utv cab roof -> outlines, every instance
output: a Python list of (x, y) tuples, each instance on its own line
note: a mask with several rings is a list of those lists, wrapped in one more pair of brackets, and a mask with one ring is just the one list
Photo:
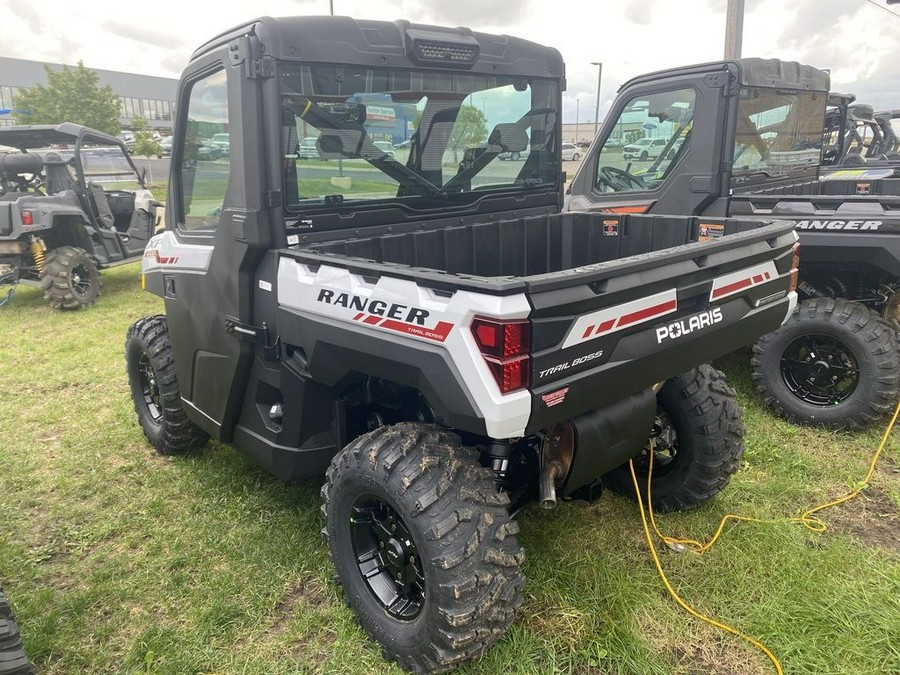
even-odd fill
[[(343, 16), (303, 16), (299, 17), (261, 17), (224, 32), (203, 45), (192, 54), (191, 61), (199, 59), (217, 48), (246, 36), (257, 36), (265, 47), (265, 55), (280, 60), (326, 63), (337, 66), (341, 65), (381, 67), (424, 67), (496, 75), (564, 77), (564, 62), (558, 50), (515, 37), (482, 33), (465, 28), (451, 28), (397, 21), (360, 20)], [(229, 57), (234, 65), (254, 56), (248, 53), (249, 44), (229, 51)]]
[(826, 71), (796, 62), (756, 58), (751, 57), (728, 61), (711, 62), (658, 71), (633, 78), (622, 85), (620, 89), (644, 82), (686, 74), (715, 70), (737, 69), (740, 86), (810, 90), (828, 92), (830, 85), (830, 76)]
[(29, 149), (44, 148), (53, 144), (74, 144), (86, 138), (91, 141), (119, 146), (122, 144), (120, 139), (85, 126), (67, 122), (56, 125), (29, 125), (5, 127), (0, 127), (0, 145), (14, 147), (24, 152)]

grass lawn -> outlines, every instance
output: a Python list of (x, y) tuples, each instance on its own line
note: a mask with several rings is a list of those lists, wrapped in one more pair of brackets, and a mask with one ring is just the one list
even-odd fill
[[(284, 486), (229, 448), (213, 442), (197, 455), (170, 459), (155, 455), (136, 424), (124, 373), (123, 342), (128, 325), (141, 316), (162, 311), (160, 300), (140, 290), (137, 264), (103, 273), (104, 291), (95, 307), (67, 314), (50, 310), (36, 289), (24, 288), (0, 313), (0, 578), (18, 614), (27, 649), (42, 673), (398, 673), (365, 637), (341, 601), (320, 535), (319, 480)], [(893, 438), (869, 488), (858, 500), (824, 513), (830, 529), (820, 536), (793, 524), (734, 526), (707, 556), (663, 552), (663, 563), (679, 592), (700, 610), (758, 637), (780, 658), (788, 674), (900, 674), (900, 454)], [(567, 502), (550, 512), (531, 507), (519, 516), (527, 579), (524, 604), (512, 629), (485, 657), (461, 670), (466, 673), (744, 674), (774, 672), (766, 657), (741, 641), (689, 618), (668, 596), (657, 577), (643, 537), (635, 504), (606, 493), (597, 503)], [(787, 425), (764, 411), (749, 382), (746, 351), (718, 363), (738, 390), (748, 431), (745, 463), (727, 491), (700, 510), (658, 518), (665, 533), (705, 538), (726, 511), (773, 517), (793, 514), (845, 491), (863, 476), (882, 432), (832, 433)]]

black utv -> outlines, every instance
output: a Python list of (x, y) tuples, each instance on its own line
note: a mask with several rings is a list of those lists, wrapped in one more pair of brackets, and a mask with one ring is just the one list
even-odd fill
[[(529, 501), (552, 507), (560, 497), (596, 494), (600, 478), (611, 489), (634, 494), (627, 462), (634, 457), (645, 486), (652, 452), (654, 505), (666, 510), (695, 507), (719, 493), (739, 466), (743, 448), (739, 406), (721, 374), (703, 363), (781, 325), (797, 303), (794, 223), (703, 219), (722, 235), (707, 242), (697, 218), (563, 213), (561, 105), (566, 70), (557, 50), (515, 38), (404, 22), (358, 21), (344, 16), (252, 20), (198, 48), (184, 72), (179, 91), (166, 231), (151, 238), (141, 265), (146, 289), (164, 299), (166, 314), (141, 318), (128, 331), (125, 348), (128, 378), (139, 422), (149, 441), (164, 455), (184, 452), (214, 438), (232, 445), (284, 480), (325, 475), (322, 510), (330, 554), (350, 608), (390, 658), (411, 671), (444, 671), (477, 656), (504, 634), (523, 599), (523, 557), (514, 516)], [(489, 124), (475, 134), (470, 122), (483, 105)], [(200, 151), (227, 136), (227, 157)], [(457, 155), (454, 138), (471, 139)], [(500, 161), (503, 153), (518, 153), (519, 161)]]
[(80, 125), (64, 123), (54, 126), (19, 126), (0, 129), (0, 147), (7, 146), (11, 151), (0, 154), (0, 297), (7, 301), (18, 282), (43, 288), (45, 300), (55, 309), (77, 309), (93, 303), (101, 292), (98, 270), (139, 259), (157, 223), (156, 209), (159, 204), (153, 198), (120, 139)]

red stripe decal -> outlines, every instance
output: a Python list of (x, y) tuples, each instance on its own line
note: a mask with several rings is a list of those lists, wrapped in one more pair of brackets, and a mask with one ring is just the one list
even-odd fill
[(595, 326), (591, 325), (589, 326), (588, 326), (583, 335), (582, 339), (584, 339), (588, 338), (591, 334)]
[(714, 299), (737, 291), (752, 285), (752, 281), (749, 277), (741, 280), (713, 290), (712, 295)]
[(596, 334), (600, 334), (604, 332), (609, 331), (613, 326), (615, 322), (615, 319), (611, 319), (598, 325), (596, 330)]
[(618, 326), (620, 327), (647, 319), (660, 314), (676, 309), (678, 302), (674, 299), (632, 313), (621, 316), (618, 321)]
[(353, 317), (353, 321), (359, 321), (365, 314), (362, 312), (359, 313)]
[(377, 325), (383, 318), (378, 316), (370, 315), (363, 320), (363, 322), (369, 325)]
[(770, 277), (770, 272), (767, 271), (763, 274), (765, 275), (765, 279), (768, 280), (772, 277)]
[(762, 283), (764, 280), (762, 275), (755, 275), (753, 278), (753, 283), (756, 284)]
[(447, 322), (439, 321), (434, 328), (430, 328), (389, 319), (387, 319), (379, 326), (387, 329), (439, 342), (444, 342), (453, 328), (454, 324)]

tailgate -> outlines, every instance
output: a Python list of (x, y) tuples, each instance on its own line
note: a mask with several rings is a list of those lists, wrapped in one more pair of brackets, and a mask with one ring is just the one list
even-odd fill
[[(528, 296), (532, 306), (532, 413), (528, 426), (529, 431), (610, 403), (725, 354), (779, 327), (796, 304), (796, 294), (789, 291), (793, 247), (797, 239), (792, 222), (780, 221), (764, 226), (720, 219), (700, 219), (699, 227), (708, 229), (700, 238), (709, 240), (591, 266), (528, 280)], [(630, 235), (626, 229), (617, 235), (626, 238)], [(752, 228), (732, 235), (730, 231)]]

